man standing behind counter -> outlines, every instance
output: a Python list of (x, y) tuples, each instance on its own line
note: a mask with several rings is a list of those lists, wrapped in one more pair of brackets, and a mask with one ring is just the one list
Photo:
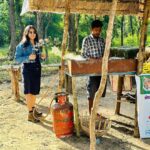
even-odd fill
[[(95, 59), (99, 59), (103, 57), (105, 47), (105, 43), (103, 38), (100, 35), (102, 30), (102, 26), (103, 26), (102, 22), (98, 20), (94, 20), (91, 24), (91, 34), (83, 39), (82, 48), (82, 56), (85, 58)], [(87, 87), (88, 98), (89, 104), (89, 113), (91, 113), (91, 109), (93, 105), (93, 102), (95, 94), (97, 91), (99, 87), (101, 79), (101, 76), (90, 76), (88, 80)], [(106, 87), (105, 90), (102, 96), (104, 96), (106, 92)]]

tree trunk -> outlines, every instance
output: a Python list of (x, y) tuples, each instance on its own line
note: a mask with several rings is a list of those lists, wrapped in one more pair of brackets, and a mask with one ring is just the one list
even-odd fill
[(79, 52), (79, 35), (78, 31), (79, 27), (79, 16), (80, 18), (79, 14), (76, 14), (75, 17), (75, 40), (76, 42), (75, 47), (77, 55)]
[[(46, 17), (43, 19), (47, 20), (46, 23), (47, 24), (43, 26), (45, 26), (44, 31), (44, 38), (47, 39), (48, 37), (48, 29), (51, 22), (51, 13), (44, 16)], [(45, 47), (46, 61), (47, 61), (49, 56), (48, 53), (48, 47), (46, 44)]]
[(59, 84), (60, 82), (58, 89), (58, 91), (62, 91), (64, 80), (64, 68), (65, 66), (64, 61), (64, 57), (66, 49), (67, 40), (68, 34), (69, 22), (70, 8), (70, 4), (71, 0), (66, 0), (65, 10), (64, 21), (64, 28), (63, 39), (61, 48), (62, 50), (61, 65), (60, 76), (60, 80)]
[(9, 53), (8, 56), (9, 54), (9, 59), (12, 60), (13, 60), (15, 52), (16, 46), (16, 35), (15, 20), (15, 15), (14, 4), (14, 0), (9, 0), (9, 8), (10, 22), (10, 27), (11, 37), (9, 49)]
[(121, 23), (121, 46), (124, 46), (124, 16), (122, 16)]
[(68, 50), (71, 51), (76, 51), (76, 41), (74, 40), (76, 40), (75, 25), (75, 15), (74, 14), (70, 14), (69, 17), (69, 31), (68, 38), (69, 36), (68, 41)]
[(130, 25), (132, 36), (134, 35), (133, 22), (133, 18), (134, 17), (130, 16), (129, 15)]
[(23, 35), (24, 26), (22, 22), (22, 16), (21, 18), (20, 14), (22, 7), (22, 3), (21, 3), (17, 1), (15, 1), (16, 11), (17, 23), (19, 26), (19, 37), (17, 37), (16, 41), (17, 39), (17, 42), (18, 44), (21, 39)]
[(110, 52), (111, 41), (112, 37), (113, 27), (115, 16), (117, 4), (118, 0), (113, 0), (112, 5), (111, 11), (109, 16), (110, 16), (107, 32), (105, 48), (104, 54), (102, 62), (102, 77), (100, 85), (98, 91), (96, 93), (93, 104), (93, 107), (91, 111), (90, 122), (90, 150), (95, 150), (96, 139), (95, 136), (95, 121), (97, 109), (97, 107), (99, 103), (100, 97), (101, 97), (105, 87), (107, 78), (108, 68), (108, 60)]
[(43, 39), (44, 35), (43, 21), (43, 16), (44, 16), (41, 12), (37, 12), (37, 30), (39, 38), (39, 39)]
[(47, 23), (44, 30), (45, 32), (45, 36), (43, 37), (48, 38), (48, 29), (51, 22), (51, 13), (46, 16)]
[(23, 35), (24, 27), (23, 22), (22, 24), (22, 20), (20, 16), (18, 16), (18, 19), (20, 31), (20, 35), (19, 39), (21, 39)]

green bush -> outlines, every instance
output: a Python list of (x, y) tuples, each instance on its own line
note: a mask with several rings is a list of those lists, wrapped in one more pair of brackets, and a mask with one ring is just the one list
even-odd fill
[[(126, 36), (128, 37), (124, 37), (124, 46), (132, 47), (135, 46), (133, 47), (138, 47), (139, 45), (139, 39), (136, 34), (132, 36), (133, 35), (130, 35)], [(113, 38), (112, 43), (112, 47), (116, 47), (121, 46), (121, 38), (120, 37), (118, 38)], [(149, 40), (150, 42), (150, 37)]]
[(44, 62), (42, 63), (45, 64), (56, 64), (61, 62), (61, 57), (60, 56), (55, 54), (51, 52), (50, 51), (48, 59)]
[(121, 41), (120, 38), (114, 38), (112, 41), (112, 47), (117, 47), (121, 45)]
[(124, 39), (124, 45), (127, 46), (138, 46), (139, 44), (139, 37), (138, 39), (137, 35), (132, 35), (134, 36), (130, 35)]
[(0, 58), (8, 57), (7, 56), (9, 50), (8, 45), (3, 46), (5, 47), (0, 47)]

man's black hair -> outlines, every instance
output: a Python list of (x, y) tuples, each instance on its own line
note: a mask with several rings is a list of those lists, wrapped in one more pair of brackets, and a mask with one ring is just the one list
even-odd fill
[(100, 27), (100, 29), (103, 25), (102, 21), (98, 20), (94, 20), (91, 24), (91, 27), (92, 29), (96, 27)]

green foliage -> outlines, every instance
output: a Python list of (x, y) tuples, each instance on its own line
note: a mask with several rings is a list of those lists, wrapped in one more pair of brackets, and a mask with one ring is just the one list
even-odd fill
[(61, 41), (62, 41), (63, 29), (64, 25), (63, 20), (63, 16), (59, 14), (57, 14), (53, 15), (55, 14), (51, 15), (51, 20), (48, 32), (48, 35), (52, 37), (53, 39), (56, 38), (57, 38)]
[(147, 39), (146, 46), (149, 46), (150, 48), (150, 36), (148, 36)]
[(8, 45), (3, 46), (5, 47), (0, 47), (0, 58), (6, 58), (9, 50), (8, 49)]
[(4, 45), (6, 46), (0, 47), (0, 67), (1, 65), (5, 65), (8, 64), (6, 65), (13, 63), (7, 59), (9, 48), (8, 50), (8, 45)]
[[(124, 31), (123, 35), (124, 39), (124, 46), (130, 46), (130, 47), (134, 46), (138, 47), (139, 45), (139, 34), (140, 24), (138, 18), (139, 17), (131, 16), (124, 16), (124, 22), (122, 22), (123, 18), (123, 16), (116, 16), (114, 25), (113, 32), (112, 46), (116, 46), (120, 47), (121, 43), (121, 28), (123, 23), (123, 27)], [(46, 33), (44, 38), (50, 37), (50, 48), (51, 48), (55, 45), (59, 47), (61, 46), (62, 38), (63, 37), (64, 21), (63, 22), (64, 15), (58, 14), (47, 13), (43, 13), (43, 19), (44, 27), (43, 32), (45, 32)], [(4, 47), (5, 50), (4, 44), (5, 45), (9, 45), (10, 41), (10, 34), (9, 9), (8, 0), (2, 0), (4, 1), (0, 3), (0, 47)], [(20, 17), (20, 15), (22, 7), (23, 0), (15, 0), (15, 21), (16, 27), (17, 41), (18, 43), (21, 39), (22, 35), (22, 29), (26, 26), (30, 24), (36, 26), (36, 13), (29, 13), (24, 15)], [(78, 30), (79, 36), (79, 49), (81, 49), (83, 38), (90, 34), (90, 27), (91, 23), (94, 19), (94, 15), (86, 15), (80, 14), (79, 17), (79, 26)], [(105, 17), (100, 17), (96, 18), (99, 19), (103, 21), (103, 29), (101, 34), (104, 39), (105, 39), (106, 35), (106, 31), (108, 26), (109, 17), (107, 16), (103, 16)], [(59, 55), (57, 58), (57, 54), (50, 53), (50, 57), (48, 61), (46, 62), (59, 62), (60, 60)], [(148, 36), (146, 45), (150, 46), (150, 36), (149, 38), (150, 30), (150, 24), (148, 27)], [(0, 48), (0, 53), (3, 53), (1, 50)], [(1, 58), (1, 54), (0, 55)]]
[(3, 3), (0, 3), (0, 47), (9, 42), (10, 33), (9, 32), (9, 17), (8, 8), (8, 4), (6, 0), (4, 0)]
[[(132, 35), (128, 35), (128, 36), (124, 38), (124, 46), (132, 47), (140, 45), (139, 44), (139, 37), (137, 35), (133, 35), (132, 37)], [(121, 45), (121, 38), (119, 37), (115, 37), (117, 38), (113, 38), (112, 42), (112, 46), (115, 47), (120, 47)]]
[(48, 61), (47, 59), (44, 63), (43, 61), (43, 64), (56, 64), (61, 62), (61, 56), (58, 55), (51, 52), (50, 51), (49, 56)]
[(139, 45), (139, 37), (136, 35), (131, 36), (133, 35), (129, 35), (129, 36), (125, 38), (124, 42), (126, 46), (132, 46), (130, 47), (135, 46)]
[[(48, 52), (49, 53), (48, 56), (49, 54), (48, 60), (44, 61), (43, 60), (43, 64), (56, 64), (61, 62), (61, 51), (57, 49), (55, 51), (55, 47), (54, 50), (49, 49)], [(3, 46), (5, 47), (0, 47), (0, 65), (8, 64), (12, 64), (15, 62), (11, 61), (8, 61), (7, 58), (8, 49), (8, 45)]]
[(93, 19), (93, 16), (81, 15), (80, 14), (79, 25), (79, 32), (78, 30), (79, 34), (79, 45), (81, 49), (81, 47), (83, 38), (90, 34), (90, 25)]

